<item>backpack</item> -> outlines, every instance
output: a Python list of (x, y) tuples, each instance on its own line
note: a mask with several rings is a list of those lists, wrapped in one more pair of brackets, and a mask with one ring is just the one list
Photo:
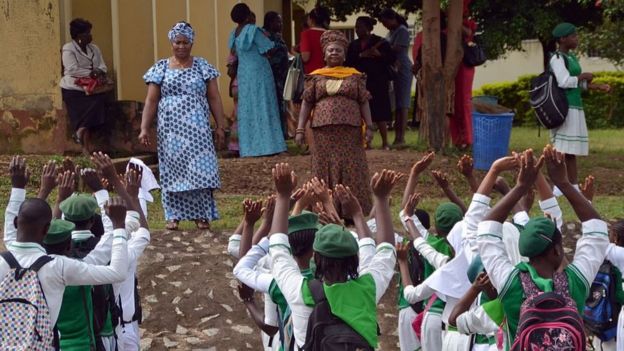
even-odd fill
[(331, 313), (330, 305), (325, 295), (322, 282), (316, 279), (308, 282), (315, 305), (309, 318), (306, 333), (306, 342), (302, 349), (305, 351), (372, 351), (374, 350), (363, 337), (343, 321)]
[(527, 272), (520, 272), (520, 277), (525, 297), (526, 297), (520, 308), (520, 317), (514, 342), (511, 351), (532, 350), (565, 350), (586, 351), (586, 344), (583, 322), (577, 308), (576, 304), (569, 294), (567, 275), (558, 271), (553, 277), (554, 291), (545, 293), (540, 291)]
[[(530, 104), (534, 110), (537, 119), (539, 123), (548, 129), (553, 129), (559, 127), (564, 123), (567, 116), (569, 107), (566, 95), (565, 90), (559, 87), (557, 80), (553, 72), (546, 70), (537, 77), (531, 80), (530, 84), (529, 99)], [(564, 62), (567, 69), (567, 60), (564, 56)]]
[(601, 266), (592, 284), (584, 309), (583, 319), (586, 327), (589, 331), (603, 341), (608, 341), (614, 338), (617, 333), (618, 315), (621, 307), (616, 300), (616, 276), (614, 268), (610, 261), (605, 260)]
[[(424, 257), (415, 249), (414, 244), (410, 242), (408, 254), (409, 270), (410, 277), (414, 286), (418, 286), (425, 280), (424, 263)], [(417, 314), (423, 312), (424, 306), (423, 302), (419, 302), (410, 305), (411, 307)]]
[(40, 282), (37, 272), (44, 265), (53, 260), (50, 256), (41, 256), (29, 268), (22, 268), (11, 252), (4, 252), (0, 254), (11, 268), (0, 284), (0, 350), (54, 350), (58, 344), (58, 339), (51, 321), (49, 309)]

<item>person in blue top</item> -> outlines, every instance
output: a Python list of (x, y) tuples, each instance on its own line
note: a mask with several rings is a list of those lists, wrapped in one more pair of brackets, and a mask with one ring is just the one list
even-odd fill
[(228, 46), (238, 57), (237, 77), (238, 83), (238, 133), (240, 153), (241, 157), (263, 156), (277, 154), (287, 151), (281, 124), (281, 116), (278, 104), (272, 70), (266, 55), (274, 49), (274, 43), (264, 33), (260, 28), (248, 21), (251, 11), (245, 3), (239, 3), (234, 6), (231, 12), (231, 18), (238, 25), (230, 34)]
[(203, 58), (190, 55), (195, 34), (191, 25), (185, 22), (178, 22), (167, 34), (172, 46), (173, 56), (169, 58), (160, 60), (149, 69), (142, 79), (149, 85), (142, 117), (141, 130), (139, 141), (145, 145), (150, 145), (149, 129), (157, 115), (157, 140), (160, 176), (162, 188), (162, 199), (168, 230), (176, 230), (180, 220), (195, 220), (198, 229), (208, 229), (210, 221), (218, 219), (217, 207), (212, 192), (221, 186), (215, 147), (213, 140), (209, 117), (211, 113), (215, 120), (215, 135), (217, 146), (223, 146), (225, 137), (223, 108), (216, 78), (220, 73)]

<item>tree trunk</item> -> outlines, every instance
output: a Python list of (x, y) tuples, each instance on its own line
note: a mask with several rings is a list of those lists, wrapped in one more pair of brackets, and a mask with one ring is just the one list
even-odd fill
[(437, 151), (441, 150), (444, 142), (445, 110), (445, 86), (440, 44), (440, 4), (439, 0), (423, 0), (423, 29), (422, 64), (422, 71), (424, 103), (424, 119), (421, 126), (422, 136), (428, 143), (429, 147)]
[(463, 59), (462, 32), (463, 24), (463, 0), (450, 0), (447, 12), (448, 20), (446, 51), (446, 55), (444, 63), (444, 76), (446, 96), (446, 113), (450, 115), (454, 113), (455, 89), (455, 82), (457, 73), (460, 65)]

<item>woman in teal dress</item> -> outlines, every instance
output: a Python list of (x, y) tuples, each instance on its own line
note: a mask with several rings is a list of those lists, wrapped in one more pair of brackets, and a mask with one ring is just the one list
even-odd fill
[(286, 146), (281, 125), (281, 117), (275, 91), (275, 85), (271, 67), (265, 55), (274, 47), (274, 43), (264, 35), (261, 29), (248, 21), (251, 11), (246, 4), (241, 3), (234, 6), (231, 13), (231, 19), (239, 25), (230, 35), (229, 48), (236, 52), (238, 59), (237, 79), (238, 83), (238, 133), (240, 153), (241, 157), (263, 156), (277, 154), (286, 151)]

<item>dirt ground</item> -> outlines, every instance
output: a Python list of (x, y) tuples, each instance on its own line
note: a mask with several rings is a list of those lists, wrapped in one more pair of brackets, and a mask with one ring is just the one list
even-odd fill
[[(226, 252), (228, 233), (191, 231), (187, 232), (152, 232), (152, 241), (139, 266), (140, 293), (144, 310), (144, 321), (142, 328), (142, 350), (163, 350), (167, 349), (188, 350), (261, 350), (259, 333), (240, 302), (236, 288), (237, 283), (231, 272), (235, 262)], [(229, 195), (267, 195), (273, 191), (270, 174), (271, 166), (278, 162), (289, 162), (298, 173), (301, 183), (311, 177), (309, 156), (281, 157), (219, 160), (223, 186), (222, 193)], [(380, 305), (378, 314), (381, 331), (381, 350), (397, 350), (396, 322), (398, 315), (396, 304), (396, 282), (392, 282)], [(384, 168), (389, 168), (408, 173), (412, 164), (423, 154), (413, 151), (375, 151), (367, 152), (371, 174)], [(598, 195), (621, 194), (623, 186), (621, 181), (622, 171), (605, 168), (596, 168), (591, 171), (600, 181)], [(451, 172), (450, 179), (453, 184), (461, 184), (457, 189), (460, 194), (467, 188), (455, 169), (456, 157), (438, 157), (432, 167)], [(570, 223), (565, 228), (573, 235), (566, 235), (566, 252), (570, 254), (579, 229), (578, 225)], [(9, 156), (0, 156), (0, 177), (6, 177)], [(421, 181), (423, 190), (434, 186), (431, 177), (425, 176)], [(401, 189), (397, 189), (393, 195), (400, 198)], [(37, 167), (33, 167), (33, 175), (39, 174)], [(29, 156), (42, 161), (44, 156)]]

